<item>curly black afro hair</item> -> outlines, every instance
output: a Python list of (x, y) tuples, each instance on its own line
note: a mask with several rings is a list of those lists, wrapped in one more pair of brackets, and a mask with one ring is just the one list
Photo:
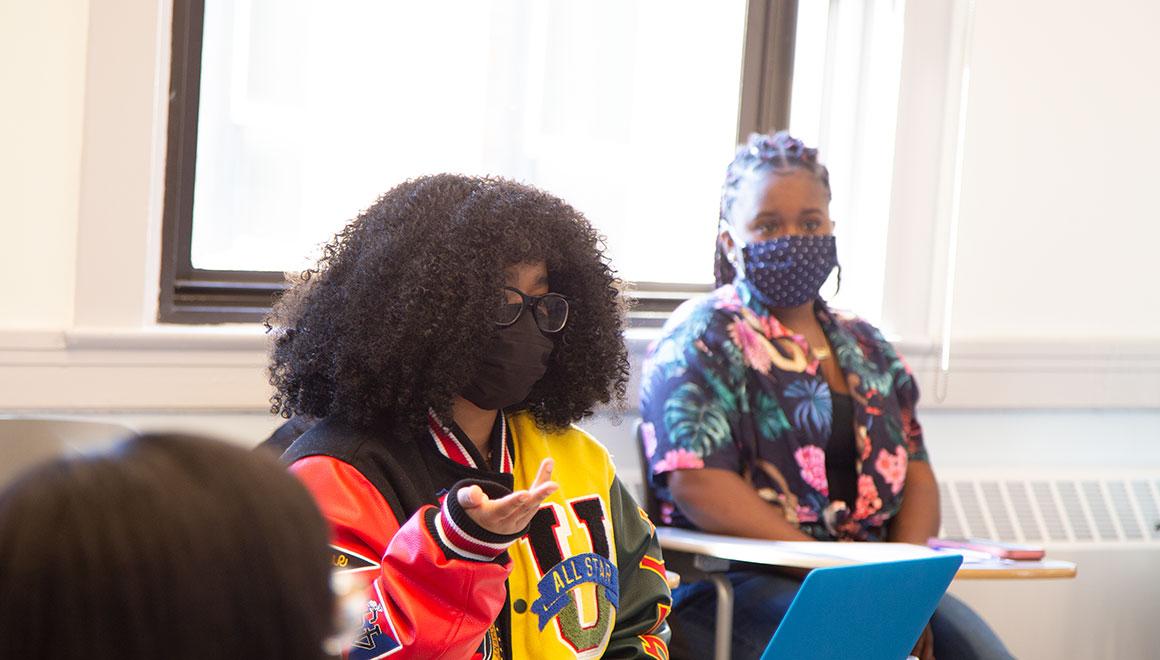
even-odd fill
[(526, 403), (540, 427), (556, 429), (587, 417), (598, 403), (623, 402), (629, 367), (622, 336), (624, 307), (618, 280), (602, 252), (603, 240), (578, 211), (549, 193), (510, 180), (443, 174), (412, 179), (387, 192), (324, 246), (322, 257), (275, 306), (266, 324), (273, 337), (269, 378), (277, 391), (271, 399), (274, 414), (337, 418), (356, 426), (368, 426), (381, 419), (400, 420), (413, 427), (423, 424), (428, 407), (449, 419), (452, 398), (471, 381), (497, 330), (491, 318), (500, 301), (506, 267), (525, 262), (546, 261), (551, 291), (567, 295), (572, 310), (566, 328), (552, 336), (555, 344), (546, 374), (534, 387)]

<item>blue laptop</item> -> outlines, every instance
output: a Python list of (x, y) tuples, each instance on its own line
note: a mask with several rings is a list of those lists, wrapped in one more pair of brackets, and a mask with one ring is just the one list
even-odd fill
[(762, 656), (762, 660), (905, 660), (932, 615), (962, 562), (961, 555), (948, 554), (944, 556), (894, 562), (866, 564), (817, 569), (809, 573)]

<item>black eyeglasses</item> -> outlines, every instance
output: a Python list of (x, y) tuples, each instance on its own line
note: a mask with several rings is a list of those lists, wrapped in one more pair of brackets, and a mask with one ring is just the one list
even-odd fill
[[(495, 324), (501, 327), (510, 326), (518, 320), (525, 309), (530, 309), (537, 325), (542, 332), (551, 333), (559, 332), (565, 327), (569, 313), (569, 305), (566, 297), (556, 293), (549, 293), (542, 296), (532, 296), (512, 287), (504, 287), (504, 300), (497, 310)], [(518, 303), (514, 299), (515, 295), (519, 297)]]

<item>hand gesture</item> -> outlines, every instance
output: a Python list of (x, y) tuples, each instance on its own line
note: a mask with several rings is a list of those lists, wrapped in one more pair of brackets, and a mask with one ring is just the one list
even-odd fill
[(554, 462), (550, 458), (544, 460), (541, 464), (534, 482), (528, 490), (517, 491), (499, 499), (492, 499), (478, 486), (463, 487), (457, 492), (458, 502), (470, 518), (481, 527), (495, 534), (502, 535), (514, 534), (526, 528), (544, 500), (558, 489), (558, 484), (550, 480)]

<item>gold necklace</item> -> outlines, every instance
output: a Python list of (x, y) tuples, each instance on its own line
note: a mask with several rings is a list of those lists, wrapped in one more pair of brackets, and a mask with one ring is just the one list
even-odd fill
[(831, 356), (831, 352), (829, 349), (825, 349), (813, 348), (812, 352), (815, 358), (820, 361), (828, 360)]

